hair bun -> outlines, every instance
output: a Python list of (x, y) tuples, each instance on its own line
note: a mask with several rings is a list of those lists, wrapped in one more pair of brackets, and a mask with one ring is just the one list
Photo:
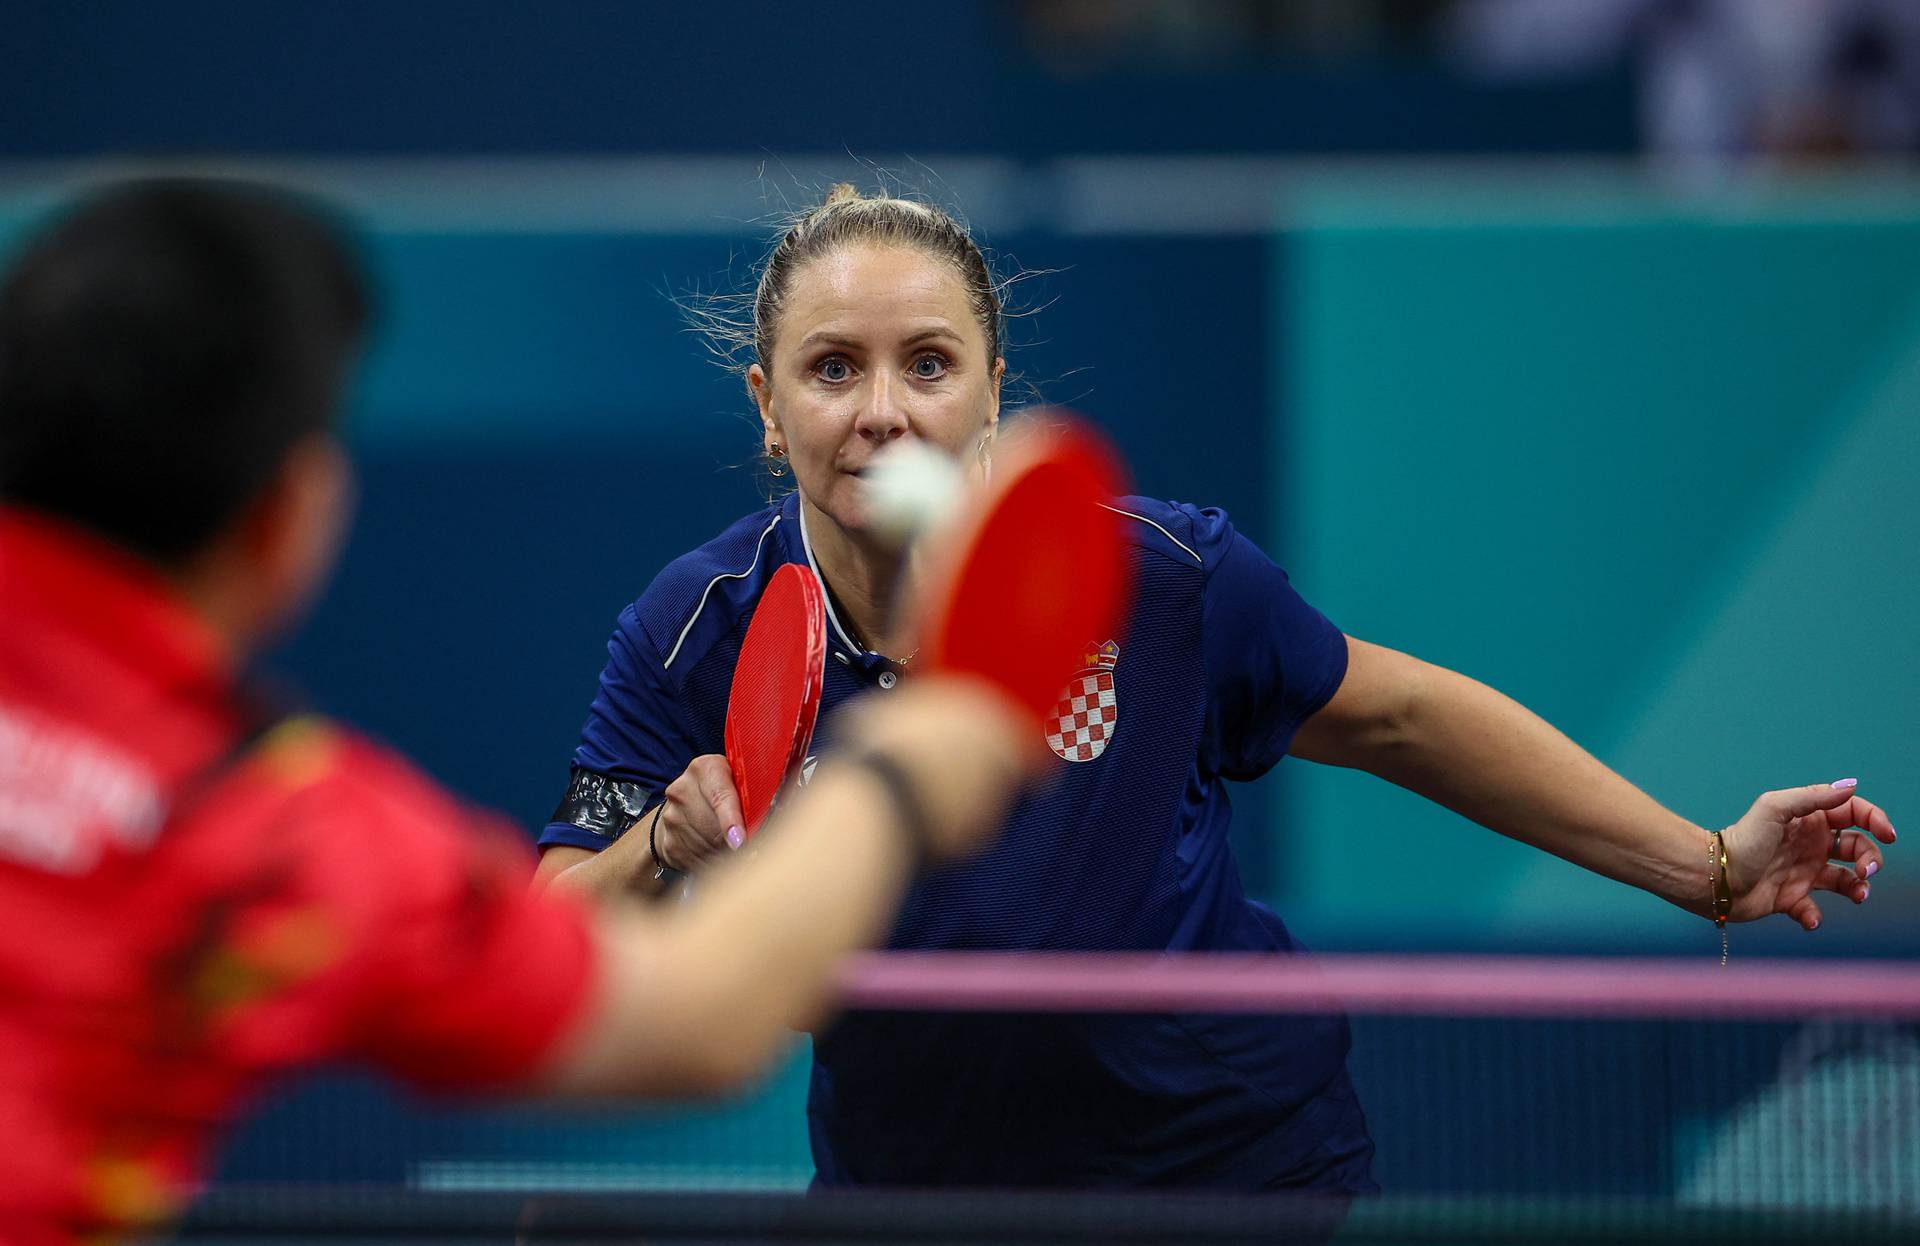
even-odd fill
[(829, 190), (821, 206), (826, 209), (843, 204), (863, 201), (863, 196), (857, 187), (851, 183), (841, 182), (833, 185)]

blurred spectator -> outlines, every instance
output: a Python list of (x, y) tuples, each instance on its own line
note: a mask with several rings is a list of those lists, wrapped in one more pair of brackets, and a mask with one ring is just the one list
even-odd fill
[(1630, 59), (1639, 81), (1641, 131), (1645, 150), (1687, 164), (1712, 164), (1751, 153), (1824, 157), (1911, 153), (1920, 148), (1920, 4), (1910, 0), (1463, 0), (1450, 16), (1448, 38), (1461, 63), (1493, 76), (1550, 76), (1588, 71), (1611, 60)]

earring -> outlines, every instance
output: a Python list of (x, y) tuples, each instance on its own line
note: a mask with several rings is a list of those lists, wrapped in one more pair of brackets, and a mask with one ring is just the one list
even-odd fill
[(785, 454), (784, 448), (777, 441), (769, 444), (768, 453), (769, 459), (768, 470), (769, 474), (777, 478), (787, 476), (787, 469), (782, 461)]

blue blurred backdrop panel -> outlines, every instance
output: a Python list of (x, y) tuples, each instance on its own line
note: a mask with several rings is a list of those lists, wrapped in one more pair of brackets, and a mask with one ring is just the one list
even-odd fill
[(1244, 153), (1625, 152), (1634, 140), (1630, 81), (1624, 69), (1497, 83), (1412, 56), (1315, 57), (1277, 48), (1193, 64), (1097, 53), (1066, 67), (1035, 54), (1020, 0), (932, 5), (839, 0), (829, 8), (771, 0), (678, 4), (583, 0), (545, 6), (495, 2), (347, 0), (294, 7), (237, 0), (181, 0), (162, 6), (128, 0), (17, 0), (7, 8), (5, 72), (0, 79), (0, 155), (28, 156), (148, 153), (524, 154), (853, 152), (860, 155), (977, 152), (1034, 160), (1064, 153)]

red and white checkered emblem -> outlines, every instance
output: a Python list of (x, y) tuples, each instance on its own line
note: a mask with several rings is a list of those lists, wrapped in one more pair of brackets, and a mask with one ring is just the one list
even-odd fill
[(1084, 762), (1096, 759), (1103, 753), (1117, 726), (1118, 713), (1114, 674), (1119, 654), (1119, 646), (1110, 640), (1103, 644), (1090, 646), (1085, 655), (1085, 668), (1076, 675), (1061, 696), (1048, 723), (1047, 742), (1054, 753), (1068, 762)]

